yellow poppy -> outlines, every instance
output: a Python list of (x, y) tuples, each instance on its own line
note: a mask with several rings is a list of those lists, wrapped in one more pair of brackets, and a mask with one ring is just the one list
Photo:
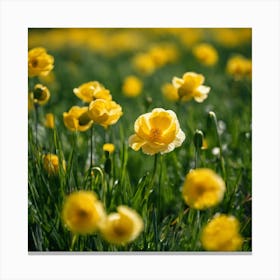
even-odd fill
[(50, 71), (54, 68), (54, 57), (48, 54), (45, 49), (41, 47), (31, 49), (28, 53), (28, 75), (29, 77), (40, 76), (40, 75), (44, 76), (48, 75)]
[(216, 214), (206, 225), (202, 230), (201, 237), (201, 243), (205, 250), (212, 251), (237, 251), (241, 249), (243, 241), (243, 239), (239, 232), (240, 225), (238, 220), (234, 216), (222, 214)]
[(110, 100), (113, 98), (112, 97), (109, 90), (104, 87), (103, 85), (96, 81), (90, 81), (92, 82), (88, 82), (81, 85), (77, 88), (74, 88), (73, 92), (74, 92), (76, 96), (85, 102), (89, 103), (94, 100), (99, 99), (103, 99)]
[(205, 65), (208, 66), (212, 66), (216, 64), (218, 60), (218, 53), (216, 49), (211, 45), (206, 43), (202, 43), (197, 45), (192, 49), (193, 54), (200, 63)]
[(91, 119), (89, 118), (88, 113), (88, 107), (84, 107), (74, 106), (68, 111), (70, 112), (64, 112), (63, 114), (63, 118), (65, 126), (71, 131), (85, 131), (89, 129), (93, 123)]
[(176, 115), (173, 111), (169, 110), (165, 110), (161, 108), (155, 108), (151, 113), (147, 113), (139, 116), (135, 122), (134, 126), (135, 134), (129, 137), (129, 145), (133, 150), (137, 151), (141, 148), (145, 154), (153, 155), (160, 152), (162, 154), (170, 152), (181, 145), (185, 139), (185, 134), (180, 128), (179, 122)]
[(143, 84), (141, 80), (135, 76), (131, 76), (133, 75), (126, 77), (123, 83), (122, 90), (125, 96), (130, 97), (134, 97), (138, 96), (141, 92), (143, 87)]
[(111, 125), (115, 124), (123, 114), (121, 106), (115, 102), (110, 100), (100, 99), (96, 99), (96, 100), (91, 102), (89, 106), (88, 116), (96, 123), (106, 128)]
[(117, 213), (113, 213), (109, 214), (102, 224), (101, 223), (100, 230), (102, 235), (104, 239), (111, 243), (119, 245), (123, 245), (131, 242), (135, 240), (139, 235), (143, 229), (144, 226), (143, 221), (139, 214), (134, 210), (126, 206), (121, 205), (117, 209)]
[(184, 101), (190, 101), (193, 97), (195, 101), (200, 103), (204, 101), (208, 96), (208, 94), (210, 91), (210, 87), (203, 85), (205, 79), (203, 75), (192, 72), (186, 72), (183, 76), (182, 78), (175, 77), (172, 79), (172, 83), (174, 87), (178, 90), (178, 94), (181, 100)]
[(62, 218), (65, 225), (70, 231), (76, 234), (89, 234), (93, 233), (98, 230), (99, 225), (106, 216), (104, 208), (101, 202), (97, 198), (94, 192), (88, 191), (77, 191), (70, 194), (65, 200), (62, 211)]
[(31, 97), (33, 100), (33, 101), (35, 104), (44, 105), (47, 103), (50, 98), (50, 93), (49, 89), (45, 86), (41, 84), (36, 84), (34, 87), (33, 91), (31, 93)]
[[(53, 175), (57, 175), (59, 172), (59, 160), (58, 156), (54, 154), (49, 153), (44, 155), (43, 156), (43, 167), (48, 174), (52, 176)], [(66, 168), (66, 164), (64, 160), (63, 159), (62, 166), (62, 167), (65, 172)]]
[(187, 205), (188, 205), (192, 208), (199, 209), (205, 209), (217, 205), (223, 199), (226, 188), (225, 184), (223, 180), (220, 176), (210, 169), (206, 168), (200, 168), (191, 171), (187, 174), (185, 180), (182, 191), (183, 197)]

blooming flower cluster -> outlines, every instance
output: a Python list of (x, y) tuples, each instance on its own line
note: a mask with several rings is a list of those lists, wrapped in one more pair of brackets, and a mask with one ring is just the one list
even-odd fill
[(74, 88), (74, 94), (84, 102), (89, 103), (88, 106), (81, 107), (77, 106), (73, 106), (69, 111), (63, 113), (63, 117), (65, 126), (71, 131), (85, 131), (89, 129), (93, 124), (98, 124), (106, 128), (111, 125), (115, 124), (123, 114), (121, 106), (114, 101), (113, 101), (109, 90), (104, 87), (103, 85), (96, 81), (92, 81), (83, 84), (77, 88)]

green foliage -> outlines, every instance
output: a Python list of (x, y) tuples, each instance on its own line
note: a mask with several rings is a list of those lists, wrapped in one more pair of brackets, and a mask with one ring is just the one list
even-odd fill
[[(232, 49), (215, 43), (220, 57), (217, 65), (210, 67), (203, 66), (194, 58), (189, 48), (185, 47), (176, 36), (168, 35), (164, 37), (154, 35), (141, 51), (144, 51), (152, 43), (168, 42), (177, 46), (181, 58), (175, 62), (163, 66), (150, 75), (138, 74), (130, 63), (135, 51), (127, 51), (108, 56), (82, 46), (70, 45), (56, 48), (49, 47), (48, 52), (55, 57), (54, 81), (45, 83), (51, 91), (50, 101), (44, 106), (38, 108), (38, 123), (33, 109), (29, 111), (28, 144), (28, 245), (29, 251), (69, 251), (72, 245), (74, 251), (203, 251), (199, 238), (202, 227), (217, 212), (234, 215), (241, 223), (241, 233), (245, 239), (242, 250), (251, 251), (251, 230), (252, 156), (251, 122), (252, 112), (251, 81), (247, 79), (236, 81), (225, 73), (226, 60), (233, 54), (237, 52), (247, 56), (251, 56), (251, 44), (245, 44)], [(73, 236), (64, 226), (61, 219), (62, 204), (67, 194), (80, 189), (95, 191), (108, 213), (115, 211), (117, 206), (123, 204), (135, 209), (144, 220), (144, 230), (134, 242), (125, 246), (110, 245), (97, 234), (86, 236), (78, 236), (74, 246), (72, 243)], [(109, 89), (113, 97), (122, 107), (124, 113), (120, 120), (106, 131), (98, 125), (93, 125), (93, 166), (90, 170), (90, 131), (76, 133), (68, 131), (63, 122), (62, 114), (75, 105), (84, 105), (74, 94), (72, 89), (86, 82), (95, 80), (101, 82)], [(134, 132), (133, 125), (138, 116), (157, 107), (174, 110), (179, 120), (181, 128), (186, 133), (186, 139), (182, 146), (167, 154), (156, 157), (133, 151), (128, 145), (128, 137)], [(202, 211), (191, 209), (184, 203), (181, 191), (185, 176), (197, 163), (201, 167), (211, 168), (223, 177), (226, 183), (226, 193), (222, 202), (216, 207)], [(179, 104), (166, 100), (161, 93), (161, 88), (164, 83), (171, 82), (173, 76), (181, 77), (187, 71), (202, 73), (205, 77), (205, 85), (212, 87), (209, 96), (203, 103), (190, 102)], [(122, 80), (129, 74), (137, 75), (145, 83), (142, 94), (134, 98), (125, 97), (122, 93)], [(46, 173), (42, 165), (42, 156), (45, 152), (58, 155), (60, 162), (66, 160), (66, 172), (61, 167), (57, 176), (51, 176)], [(202, 131), (209, 148), (196, 151), (193, 140), (196, 130)], [(49, 112), (55, 115), (55, 130), (44, 127), (44, 115)], [(109, 155), (104, 153), (102, 147), (105, 142), (111, 142), (116, 146), (115, 152)], [(47, 30), (30, 30), (28, 35), (38, 34), (45, 35)], [(216, 120), (211, 122), (208, 115), (210, 111), (215, 112)], [(152, 98), (151, 105), (145, 101), (147, 97)], [(29, 79), (29, 86), (34, 83), (34, 79)], [(217, 147), (222, 152), (217, 155)], [(36, 144), (36, 129), (38, 139)]]

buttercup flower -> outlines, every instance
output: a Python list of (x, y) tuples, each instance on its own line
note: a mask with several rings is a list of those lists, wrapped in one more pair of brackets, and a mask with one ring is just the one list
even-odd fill
[(132, 63), (135, 69), (139, 72), (146, 75), (152, 74), (155, 71), (156, 67), (155, 63), (151, 55), (147, 53), (138, 53), (133, 59)]
[(106, 128), (111, 125), (115, 124), (123, 114), (121, 106), (115, 102), (110, 100), (98, 99), (96, 100), (91, 102), (89, 106), (88, 116), (96, 123)]
[(35, 104), (44, 105), (47, 103), (50, 98), (50, 94), (49, 89), (41, 84), (36, 84), (34, 87), (33, 91), (31, 93), (31, 97), (33, 100), (33, 101)]
[(45, 120), (45, 125), (48, 129), (49, 128), (53, 129), (55, 124), (55, 122), (54, 115), (52, 113), (48, 113), (47, 115), (46, 113)]
[(89, 118), (88, 113), (88, 107), (84, 106), (86, 107), (73, 106), (69, 111), (70, 112), (64, 112), (63, 114), (63, 118), (65, 126), (71, 131), (81, 131), (81, 132), (85, 131), (89, 129), (93, 123), (91, 119)]
[(141, 92), (143, 87), (143, 84), (141, 80), (135, 76), (134, 76), (130, 75), (132, 76), (127, 76), (124, 81), (122, 88), (123, 93), (128, 97), (134, 97), (138, 96)]
[(229, 59), (227, 63), (226, 70), (226, 71), (236, 79), (241, 79), (244, 77), (251, 78), (252, 72), (252, 61), (249, 59), (245, 58), (240, 55), (238, 55)]
[(189, 172), (186, 176), (182, 191), (183, 197), (187, 205), (188, 205), (192, 208), (198, 209), (202, 210), (216, 205), (223, 199), (226, 188), (223, 179), (213, 171), (211, 169), (203, 168), (199, 168), (201, 169), (196, 169)]
[(134, 125), (135, 134), (129, 137), (129, 145), (133, 150), (137, 151), (141, 148), (145, 154), (153, 155), (160, 152), (162, 154), (170, 152), (181, 145), (185, 139), (185, 134), (180, 128), (179, 122), (176, 115), (173, 111), (169, 110), (165, 110), (160, 108), (155, 108), (149, 113), (144, 114), (137, 118)]
[(101, 99), (112, 100), (112, 97), (109, 90), (104, 87), (103, 85), (96, 81), (92, 81), (83, 84), (77, 88), (74, 88), (73, 92), (74, 92), (76, 96), (85, 102), (89, 103), (97, 99)]
[(70, 231), (76, 234), (89, 234), (93, 233), (98, 230), (100, 224), (106, 216), (104, 208), (101, 202), (97, 198), (95, 193), (90, 191), (77, 191), (70, 194), (65, 200), (62, 211), (62, 218), (65, 225)]
[(197, 58), (198, 61), (207, 66), (211, 66), (217, 63), (218, 59), (218, 54), (216, 50), (212, 45), (205, 43), (201, 43), (194, 47), (192, 51), (193, 51), (193, 55)]
[(115, 145), (111, 143), (105, 143), (103, 146), (103, 151), (110, 152), (108, 153), (113, 153), (115, 149)]
[(209, 91), (210, 93), (210, 87), (203, 85), (205, 79), (203, 75), (192, 72), (186, 72), (183, 76), (182, 78), (174, 77), (172, 81), (173, 86), (178, 90), (178, 94), (179, 96), (182, 101), (188, 101), (194, 98), (196, 102), (202, 103), (208, 96)]
[[(58, 156), (54, 154), (49, 153), (44, 155), (43, 156), (43, 167), (49, 175), (57, 175), (59, 171), (59, 160)], [(62, 167), (65, 172), (66, 168), (66, 164), (64, 160), (63, 159), (62, 166)]]
[(201, 237), (201, 241), (204, 248), (209, 251), (236, 251), (240, 250), (243, 242), (243, 239), (239, 232), (239, 222), (234, 216), (221, 214), (216, 214), (212, 220), (206, 224), (202, 231)]
[(131, 242), (135, 240), (139, 235), (143, 229), (144, 225), (142, 219), (136, 211), (126, 206), (119, 206), (117, 209), (117, 213), (113, 213), (109, 214), (102, 224), (101, 223), (100, 230), (102, 235), (104, 239), (111, 243), (119, 245), (123, 245)]
[(44, 48), (38, 47), (39, 48), (34, 48), (29, 51), (28, 54), (28, 75), (29, 77), (40, 76), (45, 76), (49, 74), (49, 73), (54, 67), (53, 62), (54, 64), (54, 57), (48, 54)]
[(167, 83), (163, 85), (161, 89), (164, 96), (167, 100), (174, 101), (178, 101), (179, 99), (178, 91), (171, 83)]

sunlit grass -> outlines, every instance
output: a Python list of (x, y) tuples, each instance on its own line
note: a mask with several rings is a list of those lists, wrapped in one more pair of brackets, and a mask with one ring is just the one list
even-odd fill
[[(228, 30), (187, 29), (150, 30), (138, 29), (101, 29), (87, 30), (38, 29), (29, 31), (29, 48), (44, 47), (54, 58), (54, 67), (46, 77), (29, 77), (29, 92), (39, 83), (47, 86), (50, 92), (50, 98), (44, 105), (36, 104), (28, 111), (28, 251), (206, 251), (201, 242), (201, 233), (206, 224), (217, 213), (235, 216), (240, 224), (240, 233), (243, 238), (242, 251), (252, 251), (251, 247), (252, 151), (251, 126), (252, 102), (251, 81), (247, 73), (234, 76), (226, 71), (227, 61), (237, 53), (249, 59), (251, 55), (251, 41), (247, 30), (239, 29), (232, 33)], [(119, 205), (124, 205), (136, 211), (143, 219), (143, 229), (133, 241), (118, 245), (106, 241), (99, 230), (84, 235), (71, 232), (62, 219), (62, 210), (67, 195), (79, 190), (94, 192), (108, 214), (116, 212)], [(171, 109), (176, 113), (180, 126), (186, 137), (184, 142), (169, 153), (148, 155), (140, 151), (134, 151), (129, 145), (129, 137), (134, 134), (134, 123), (140, 115), (150, 112), (155, 108)], [(96, 123), (87, 131), (71, 131), (65, 126), (63, 115), (73, 106), (89, 106), (74, 94), (73, 89), (90, 81), (97, 81), (103, 84), (110, 92), (114, 101), (120, 105), (123, 113), (117, 122), (106, 128)], [(220, 203), (206, 209), (198, 210), (190, 207), (185, 203), (182, 193), (185, 178), (191, 169), (206, 168), (213, 170), (224, 180), (226, 188), (223, 198)], [(211, 88), (207, 98), (201, 104), (192, 99), (187, 102), (171, 101), (165, 98), (161, 89), (164, 84), (172, 82), (173, 77), (180, 77), (187, 72), (201, 73), (205, 78), (204, 84)], [(192, 47), (201, 42), (209, 42), (217, 51), (220, 59), (212, 66), (201, 64), (192, 53)], [(122, 91), (125, 78), (132, 75), (136, 77), (142, 82), (142, 91), (133, 97)], [(132, 63), (136, 54), (149, 52), (153, 59), (153, 64), (148, 72), (138, 68)], [(44, 166), (43, 157), (47, 154), (57, 155), (58, 166), (54, 173)], [(224, 44), (221, 37), (221, 36), (237, 36), (239, 44), (232, 38), (232, 45)], [(54, 125), (46, 126), (45, 117), (48, 112), (54, 114)], [(104, 143), (113, 143), (114, 151), (110, 152), (103, 149)], [(204, 144), (201, 148), (197, 141), (197, 130)], [(164, 59), (167, 51), (169, 57), (175, 49), (176, 54), (170, 59)]]

